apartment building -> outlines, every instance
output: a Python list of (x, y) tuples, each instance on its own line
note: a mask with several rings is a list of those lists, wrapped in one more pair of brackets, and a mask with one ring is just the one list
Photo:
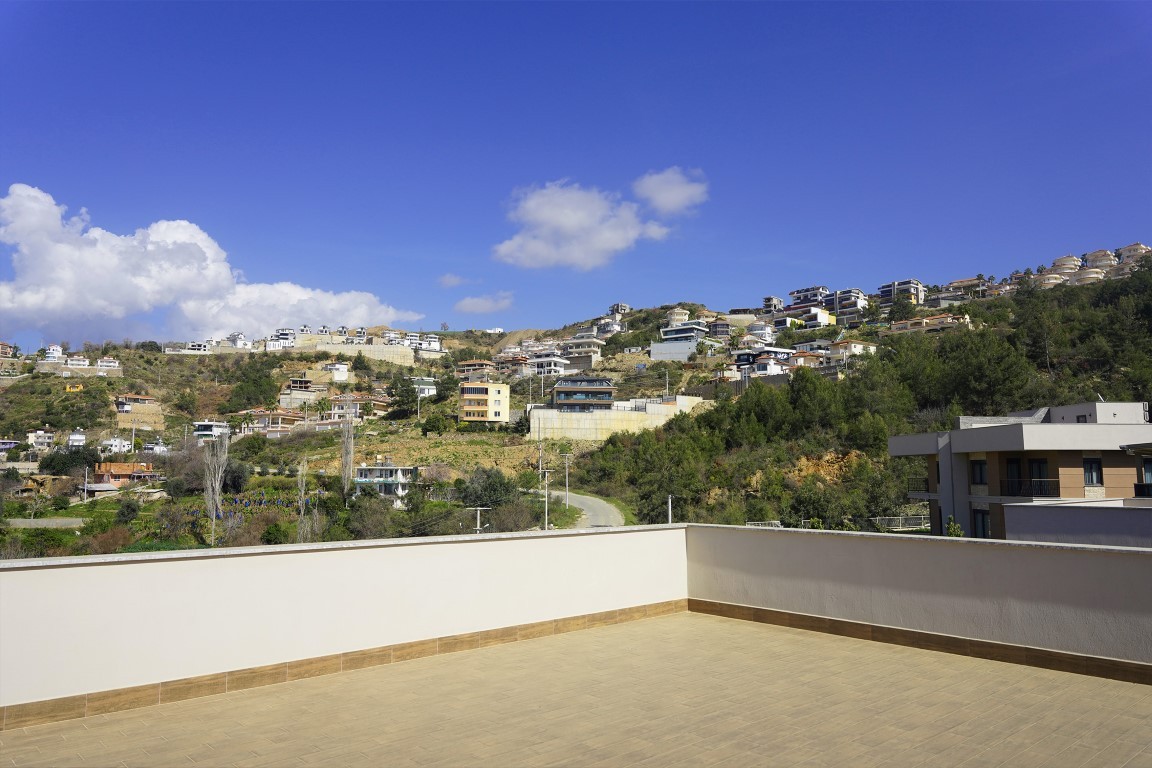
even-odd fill
[(1145, 482), (1143, 459), (1129, 454), (1124, 447), (1152, 443), (1152, 431), (1147, 403), (1130, 402), (1122, 403), (1095, 402), (1046, 408), (999, 417), (959, 417), (955, 430), (889, 437), (889, 454), (895, 457), (924, 457), (924, 474), (911, 483), (909, 496), (929, 503), (932, 533), (945, 532), (950, 518), (955, 520), (968, 536), (979, 538), (1013, 538), (1005, 523), (1005, 505), (1034, 500), (1082, 500), (1131, 496), (1135, 483)]
[(33, 451), (40, 452), (45, 452), (51, 450), (56, 437), (55, 433), (43, 429), (39, 429), (32, 432), (27, 432), (25, 441)]
[(510, 385), (490, 382), (466, 382), (459, 385), (459, 395), (458, 418), (461, 423), (509, 423), (511, 404)]
[(273, 341), (278, 344), (277, 349), (287, 349), (296, 347), (296, 331), (292, 328), (280, 328), (268, 337), (269, 344), (267, 348), (271, 350)]
[(821, 285), (797, 289), (789, 292), (789, 296), (792, 300), (791, 305), (792, 308), (801, 308), (811, 306), (822, 305), (831, 292), (829, 288)]
[(770, 295), (764, 297), (762, 303), (762, 310), (769, 313), (783, 310), (785, 303), (781, 297)]
[(959, 328), (972, 329), (972, 323), (967, 315), (940, 314), (927, 317), (915, 318), (891, 323), (889, 328), (881, 330), (881, 335), (892, 335), (906, 333), (936, 333)]
[(555, 352), (544, 351), (532, 354), (528, 362), (534, 375), (541, 376), (557, 376), (565, 374), (569, 370), (570, 360)]
[(568, 369), (581, 371), (586, 370), (592, 370), (602, 357), (602, 351), (606, 343), (595, 335), (594, 331), (584, 334), (580, 334), (561, 343), (561, 355), (568, 360)]
[(239, 412), (237, 415), (241, 417), (240, 434), (245, 435), (257, 433), (262, 434), (269, 438), (274, 439), (288, 435), (296, 425), (305, 420), (304, 412), (277, 408), (273, 409), (258, 408)]
[(455, 372), (455, 376), (462, 381), (476, 382), (477, 381), (485, 381), (496, 372), (496, 368), (494, 364), (491, 360), (485, 360), (476, 359), (472, 360), (462, 361), (457, 365)]
[(354, 484), (358, 492), (370, 491), (393, 501), (394, 507), (401, 508), (403, 499), (417, 483), (419, 471), (417, 466), (397, 466), (388, 461), (381, 463), (377, 457), (377, 464), (371, 465), (363, 463), (356, 468)]
[(611, 410), (616, 390), (611, 380), (605, 377), (581, 376), (561, 377), (552, 388), (551, 404), (554, 409), (565, 412), (580, 413), (588, 413), (599, 410)]
[(905, 279), (884, 284), (878, 287), (878, 305), (882, 308), (890, 307), (898, 296), (906, 296), (914, 305), (922, 305), (925, 301), (927, 290), (921, 281), (914, 279)]
[(222, 436), (227, 437), (230, 433), (230, 427), (226, 422), (206, 421), (193, 422), (193, 437), (201, 444), (206, 441), (213, 440)]

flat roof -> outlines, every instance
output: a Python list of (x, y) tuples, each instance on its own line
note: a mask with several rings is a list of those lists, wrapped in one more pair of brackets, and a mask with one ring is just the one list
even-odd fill
[(909, 765), (1083, 764), (1146, 765), (1152, 757), (1152, 687), (1086, 676), (693, 613), (676, 614), (88, 718), (0, 732), (0, 750), (11, 765), (263, 765), (466, 766), (631, 765)]

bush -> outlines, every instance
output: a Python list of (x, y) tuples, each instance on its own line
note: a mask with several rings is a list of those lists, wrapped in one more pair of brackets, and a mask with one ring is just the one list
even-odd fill
[(141, 506), (139, 502), (131, 498), (124, 498), (121, 501), (116, 513), (115, 520), (117, 525), (126, 525), (130, 523), (138, 517), (141, 510)]
[(277, 522), (266, 527), (261, 536), (261, 543), (268, 545), (287, 544), (291, 539), (289, 529)]
[(67, 496), (61, 495), (53, 498), (51, 504), (53, 510), (60, 511), (68, 509), (71, 505), (70, 499)]

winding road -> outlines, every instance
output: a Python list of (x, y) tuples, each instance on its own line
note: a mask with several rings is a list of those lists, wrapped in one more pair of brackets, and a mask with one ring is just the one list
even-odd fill
[[(569, 492), (569, 504), (582, 510), (583, 514), (575, 527), (579, 528), (624, 526), (624, 519), (622, 513), (612, 504), (595, 497)], [(550, 493), (554, 502), (564, 503), (564, 491)]]

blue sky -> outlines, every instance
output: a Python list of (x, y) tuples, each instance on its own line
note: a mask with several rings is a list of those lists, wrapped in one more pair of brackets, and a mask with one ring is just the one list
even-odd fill
[(390, 324), (404, 328), (549, 328), (600, 314), (615, 300), (646, 307), (685, 299), (723, 310), (814, 283), (872, 291), (883, 281), (914, 276), (931, 283), (1049, 263), (1059, 255), (1152, 241), (1152, 5), (1145, 3), (104, 3), (0, 2), (0, 337), (31, 345), (58, 339), (183, 338), (240, 328), (252, 336), (283, 323)]

